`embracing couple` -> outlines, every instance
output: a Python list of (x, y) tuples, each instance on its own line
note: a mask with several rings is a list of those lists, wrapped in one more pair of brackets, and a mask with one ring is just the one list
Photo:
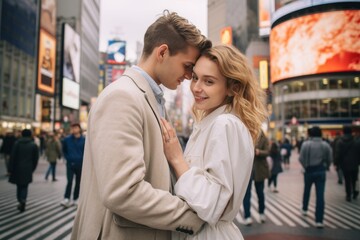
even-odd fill
[[(89, 115), (82, 174), (79, 202), (71, 239), (116, 239), (121, 240), (140, 239), (244, 239), (233, 221), (240, 208), (251, 172), (254, 155), (254, 144), (259, 136), (261, 123), (266, 119), (266, 111), (264, 105), (264, 94), (260, 88), (245, 57), (235, 47), (223, 45), (212, 47), (211, 42), (204, 37), (196, 27), (177, 14), (164, 11), (163, 15), (156, 20), (147, 30), (144, 37), (144, 46), (142, 55), (138, 65), (127, 69), (119, 79), (104, 89), (93, 106)], [(195, 122), (194, 128), (184, 153), (177, 138), (175, 130), (167, 121), (161, 85), (174, 90), (185, 79), (191, 80), (190, 89), (194, 97), (193, 111)]]

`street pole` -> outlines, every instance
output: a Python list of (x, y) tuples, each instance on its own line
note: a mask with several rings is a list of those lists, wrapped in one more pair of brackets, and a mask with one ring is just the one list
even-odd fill
[(281, 121), (282, 137), (282, 142), (284, 142), (285, 138), (286, 131), (285, 126), (285, 111), (284, 96), (284, 92), (288, 90), (288, 86), (287, 85), (283, 85), (285, 86), (282, 86), (281, 91)]

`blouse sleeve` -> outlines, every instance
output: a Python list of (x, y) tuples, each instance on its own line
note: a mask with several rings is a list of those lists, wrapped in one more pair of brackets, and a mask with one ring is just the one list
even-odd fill
[(253, 142), (249, 132), (240, 120), (235, 117), (224, 116), (220, 115), (213, 123), (209, 132), (203, 153), (204, 169), (197, 167), (192, 167), (179, 178), (175, 186), (175, 191), (177, 195), (185, 200), (197, 213), (200, 218), (212, 225), (216, 224), (222, 216), (227, 206), (234, 204), (233, 198), (237, 198), (234, 208), (239, 208), (250, 176), (254, 152)]

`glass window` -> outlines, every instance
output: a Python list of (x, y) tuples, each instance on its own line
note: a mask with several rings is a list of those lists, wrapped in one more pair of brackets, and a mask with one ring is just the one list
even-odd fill
[(24, 103), (24, 98), (25, 94), (23, 93), (22, 92), (19, 96), (18, 111), (18, 116), (21, 117), (25, 117), (25, 114), (24, 116), (25, 112)]
[(13, 69), (12, 74), (13, 72), (12, 78), (12, 82), (14, 87), (16, 87), (18, 83), (19, 69), (19, 61), (17, 60), (13, 62)]
[(318, 90), (318, 81), (310, 81), (306, 84), (308, 85), (308, 89), (309, 91), (313, 91)]
[(318, 106), (318, 100), (310, 100), (310, 117), (313, 118), (317, 118), (318, 116), (319, 109)]
[(320, 109), (320, 117), (328, 117), (329, 115), (329, 107), (328, 109), (329, 105), (330, 99), (322, 99), (319, 101)]
[(360, 76), (356, 76), (352, 78), (350, 78), (349, 82), (350, 80), (350, 87), (351, 89), (356, 88), (360, 88)]
[(24, 62), (22, 65), (21, 63), (21, 69), (20, 73), (21, 71), (20, 78), (20, 87), (21, 89), (25, 89), (26, 81), (25, 83), (26, 79), (26, 66)]
[(360, 117), (360, 97), (355, 97), (357, 98), (352, 98), (351, 101), (351, 117)]
[(309, 101), (307, 100), (305, 100), (301, 102), (301, 105), (300, 118), (308, 118), (310, 117), (309, 110)]
[(10, 114), (13, 116), (17, 116), (18, 104), (18, 98), (17, 100), (18, 95), (17, 97), (18, 92), (17, 90), (13, 90), (12, 97), (11, 105), (12, 105)]
[(284, 110), (285, 112), (284, 117), (285, 115), (285, 120), (290, 119), (291, 119), (291, 118), (293, 115), (293, 102), (286, 102), (285, 104), (285, 108)]
[(328, 89), (329, 87), (329, 79), (327, 78), (323, 78), (322, 80), (321, 78), (319, 85), (319, 89)]
[(27, 80), (26, 78), (27, 83), (26, 86), (27, 84), (28, 91), (32, 92), (33, 90), (33, 84), (34, 84), (33, 80), (35, 76), (34, 75), (34, 68), (32, 64), (28, 69), (27, 74)]
[(339, 99), (340, 104), (338, 105), (340, 105), (339, 109), (340, 117), (349, 117), (349, 99), (347, 98), (342, 98), (344, 99)]
[(332, 89), (338, 89), (338, 80), (336, 79), (329, 79), (329, 88)]
[(2, 101), (2, 110), (4, 114), (4, 115), (8, 115), (9, 114), (9, 110), (10, 96), (10, 89), (7, 87), (5, 87), (3, 92)]
[(293, 103), (292, 114), (290, 118), (288, 119), (291, 119), (293, 117), (300, 118), (300, 101), (294, 101)]
[(338, 99), (330, 99), (329, 104), (329, 116), (332, 117), (338, 117), (339, 113), (338, 108)]
[(26, 116), (29, 118), (33, 117), (32, 116), (31, 111), (32, 113), (32, 101), (33, 103), (32, 96), (30, 95), (28, 95), (26, 103), (27, 108), (26, 106)]

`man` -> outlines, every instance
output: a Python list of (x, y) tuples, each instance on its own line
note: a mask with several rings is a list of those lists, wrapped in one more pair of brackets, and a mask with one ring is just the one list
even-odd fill
[(170, 193), (171, 185), (170, 170), (164, 154), (160, 118), (165, 116), (163, 94), (162, 90), (158, 85), (163, 84), (166, 88), (175, 89), (185, 78), (190, 79), (192, 75), (192, 69), (202, 50), (211, 46), (211, 42), (206, 39), (195, 26), (176, 14), (164, 10), (164, 15), (159, 18), (147, 29), (144, 39), (144, 49), (138, 65), (126, 70), (122, 77), (104, 89), (93, 106), (89, 116), (84, 158), (83, 175), (78, 210), (75, 220), (71, 239), (116, 239), (120, 240), (137, 239), (171, 239), (171, 231), (176, 231), (192, 234), (197, 232), (203, 223), (185, 202)]
[(25, 128), (21, 133), (21, 137), (15, 144), (12, 150), (9, 165), (9, 182), (17, 185), (17, 199), (19, 203), (17, 207), (20, 212), (24, 212), (28, 193), (28, 186), (32, 181), (32, 175), (36, 168), (38, 163), (39, 154), (39, 150), (36, 144), (34, 143), (31, 130)]
[(258, 210), (260, 218), (261, 223), (263, 223), (267, 220), (264, 213), (265, 209), (265, 196), (264, 191), (265, 179), (269, 178), (270, 172), (268, 163), (265, 157), (269, 156), (269, 141), (263, 131), (261, 131), (261, 134), (256, 144), (255, 148), (255, 152), (253, 166), (253, 170), (252, 175), (249, 181), (247, 189), (243, 200), (244, 214), (244, 224), (248, 226), (252, 225), (251, 211), (250, 213), (251, 203), (251, 193), (252, 183), (254, 180), (254, 183), (258, 199), (258, 206), (259, 206)]
[[(82, 135), (81, 126), (77, 123), (71, 124), (71, 134), (64, 139), (62, 145), (62, 149), (64, 157), (66, 161), (67, 184), (64, 196), (64, 200), (61, 203), (61, 205), (67, 208), (73, 205), (77, 206), (77, 202), (79, 195), (81, 175), (83, 159), (84, 151), (85, 139)], [(75, 175), (75, 187), (73, 195), (73, 202), (71, 202), (71, 196), (73, 180)]]
[(345, 182), (346, 201), (351, 202), (351, 199), (357, 199), (359, 192), (356, 188), (356, 183), (358, 179), (358, 170), (360, 162), (360, 142), (355, 140), (355, 139), (352, 135), (352, 128), (349, 126), (344, 126), (343, 131), (343, 137), (341, 137), (339, 141), (337, 141), (335, 148), (336, 149), (335, 156), (335, 161), (342, 170)]
[(308, 207), (312, 185), (315, 184), (316, 195), (315, 218), (315, 226), (318, 228), (323, 228), (324, 226), (323, 222), (324, 216), (325, 203), (324, 196), (326, 181), (326, 170), (328, 170), (330, 165), (332, 161), (332, 150), (330, 146), (327, 142), (322, 140), (322, 130), (317, 126), (315, 126), (308, 131), (309, 136), (309, 140), (305, 141), (302, 146), (300, 152), (299, 160), (304, 170), (304, 187), (303, 200), (301, 212), (303, 216), (307, 216)]

